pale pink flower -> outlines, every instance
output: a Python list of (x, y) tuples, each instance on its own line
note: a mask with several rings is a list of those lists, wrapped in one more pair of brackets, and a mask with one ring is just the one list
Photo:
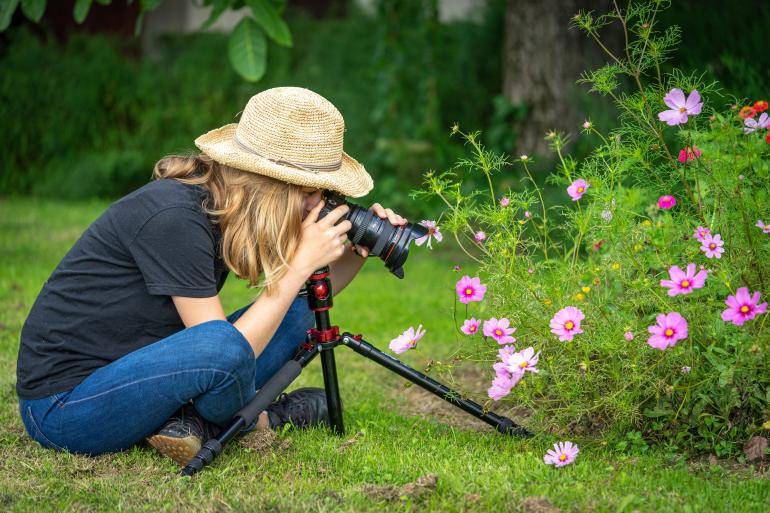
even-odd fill
[(481, 283), (479, 277), (474, 277), (472, 278), (466, 275), (461, 278), (456, 284), (456, 293), (458, 294), (460, 302), (466, 304), (473, 302), (478, 302), (483, 300), (486, 290), (486, 286)]
[(429, 232), (425, 235), (416, 239), (415, 239), (414, 243), (419, 246), (426, 242), (429, 249), (432, 249), (431, 242), (434, 237), (438, 242), (442, 241), (443, 237), (435, 221), (427, 220), (422, 220), (419, 224), (427, 228)]
[(529, 274), (533, 274), (534, 272), (534, 268), (530, 267), (527, 270), (527, 271)]
[(544, 463), (551, 465), (555, 465), (555, 467), (562, 467), (574, 462), (579, 452), (578, 446), (569, 441), (565, 442), (554, 443), (554, 449), (549, 449), (544, 457)]
[(707, 271), (701, 270), (696, 273), (696, 264), (690, 263), (687, 267), (686, 273), (679, 267), (675, 265), (670, 267), (668, 271), (671, 280), (661, 280), (660, 285), (669, 289), (667, 294), (672, 297), (681, 294), (689, 294), (695, 289), (702, 288), (708, 275)]
[(705, 254), (706, 258), (715, 258), (720, 259), (722, 254), (724, 253), (724, 247), (723, 249), (724, 242), (721, 238), (720, 234), (711, 235), (709, 234), (702, 240), (702, 244), (700, 248)]
[(687, 366), (683, 366), (681, 369), (681, 373), (684, 374), (689, 374), (691, 371), (691, 367)]
[(461, 327), (461, 331), (467, 335), (472, 335), (477, 334), (480, 323), (480, 321), (474, 318), (464, 320), (463, 326)]
[(516, 353), (514, 345), (507, 345), (502, 347), (498, 351), (498, 357), (505, 365), (512, 354)]
[(755, 226), (759, 227), (765, 233), (770, 233), (770, 224), (765, 224), (762, 220), (758, 220)]
[(679, 151), (678, 162), (683, 163), (688, 162), (700, 157), (702, 153), (701, 154), (701, 150), (694, 146), (692, 147), (687, 146)]
[(700, 226), (698, 226), (693, 234), (693, 237), (702, 242), (706, 236), (711, 234), (710, 230), (711, 229)]
[(509, 394), (514, 385), (522, 378), (519, 374), (510, 378), (503, 376), (496, 376), (492, 382), (491, 386), (488, 390), (488, 396), (493, 400), (497, 401)]
[(583, 128), (586, 129), (586, 130), (591, 128), (592, 124), (589, 120), (585, 120), (582, 125)]
[(425, 334), (425, 330), (422, 330), (422, 325), (419, 325), (416, 331), (413, 327), (409, 327), (405, 332), (391, 341), (389, 347), (395, 354), (400, 354), (415, 347), (417, 343)]
[(461, 266), (460, 265), (456, 265), (453, 267), (453, 271), (455, 272), (459, 272), (461, 270)]
[(581, 310), (572, 306), (568, 306), (558, 311), (550, 321), (551, 332), (558, 336), (560, 341), (571, 341), (576, 334), (584, 333), (580, 327), (581, 322), (585, 317)]
[(485, 232), (481, 231), (477, 231), (474, 236), (476, 241), (478, 242), (482, 242), (483, 241), (487, 238)]
[(525, 219), (530, 219), (532, 215), (530, 211), (525, 211), (524, 214), (523, 213)]
[(671, 312), (667, 314), (659, 314), (656, 318), (657, 325), (648, 326), (648, 330), (651, 334), (647, 342), (651, 347), (662, 350), (672, 347), (680, 340), (687, 338), (688, 334), (688, 325), (686, 320), (677, 312)]
[(507, 368), (512, 374), (530, 372), (538, 373), (539, 371), (536, 367), (539, 360), (539, 352), (535, 353), (534, 348), (530, 347), (513, 354), (507, 359)]
[(681, 89), (673, 88), (664, 98), (664, 103), (671, 109), (658, 113), (659, 119), (671, 126), (682, 124), (688, 122), (688, 116), (692, 116), (700, 114), (703, 106), (703, 103), (697, 90), (692, 90), (689, 96), (686, 99), (684, 93)]
[(770, 117), (768, 117), (768, 113), (764, 112), (760, 116), (758, 120), (751, 118), (744, 118), (744, 124), (745, 126), (743, 130), (745, 134), (752, 133), (759, 129), (766, 129), (770, 124)]
[(667, 210), (673, 208), (676, 204), (676, 198), (671, 195), (663, 195), (659, 197), (657, 204), (659, 208)]
[(505, 207), (509, 206), (510, 202), (510, 199), (507, 197), (502, 197), (500, 200), (500, 205), (501, 207)]
[(586, 180), (582, 179), (577, 179), (566, 189), (573, 202), (580, 199), (585, 193), (590, 186), (590, 185)]
[(515, 343), (516, 339), (511, 336), (517, 329), (509, 326), (510, 322), (507, 318), (498, 319), (493, 317), (483, 322), (483, 332), (484, 336), (495, 338), (496, 342), (501, 345)]
[(767, 308), (767, 301), (759, 305), (760, 295), (760, 291), (755, 291), (751, 296), (747, 287), (742, 287), (737, 290), (735, 295), (729, 295), (725, 301), (728, 308), (722, 312), (722, 319), (726, 322), (731, 322), (736, 325), (741, 326), (747, 321), (755, 318), (756, 316), (765, 312)]
[(634, 333), (630, 331), (626, 331), (623, 336), (626, 341), (632, 341), (634, 338)]

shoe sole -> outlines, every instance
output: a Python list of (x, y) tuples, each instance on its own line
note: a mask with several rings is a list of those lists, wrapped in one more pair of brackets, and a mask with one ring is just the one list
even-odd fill
[(184, 466), (197, 454), (201, 447), (200, 441), (196, 436), (181, 437), (183, 438), (160, 435), (155, 435), (147, 438), (148, 443), (158, 450), (162, 454), (172, 459), (181, 466)]

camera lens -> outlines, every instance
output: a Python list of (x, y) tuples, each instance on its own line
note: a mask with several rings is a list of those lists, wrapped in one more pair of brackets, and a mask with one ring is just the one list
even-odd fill
[(403, 265), (408, 257), (409, 244), (414, 240), (427, 234), (427, 229), (419, 224), (408, 223), (404, 226), (394, 226), (386, 219), (382, 219), (368, 210), (352, 203), (346, 201), (344, 197), (334, 192), (326, 191), (324, 195), (325, 203), (320, 212), (319, 218), (321, 218), (340, 205), (347, 204), (350, 210), (344, 218), (351, 222), (352, 227), (348, 234), (348, 238), (355, 244), (369, 248), (369, 255), (379, 257), (393, 274), (400, 278), (404, 277)]

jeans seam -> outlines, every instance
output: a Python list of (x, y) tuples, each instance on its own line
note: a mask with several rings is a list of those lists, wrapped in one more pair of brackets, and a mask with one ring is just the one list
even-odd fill
[(67, 402), (66, 405), (67, 406), (89, 400), (102, 396), (123, 388), (150, 380), (192, 372), (206, 371), (224, 374), (232, 378), (237, 385), (239, 396), (239, 402), (243, 405), (243, 395), (240, 382), (236, 379), (232, 373), (218, 369), (210, 368), (197, 368), (195, 369), (191, 369), (153, 376), (130, 382), (110, 389), (91, 396)]
[(38, 435), (50, 445), (60, 451), (67, 451), (67, 449), (62, 447), (57, 444), (53, 443), (43, 432), (39, 425), (35, 419), (30, 406), (27, 406), (27, 414), (29, 418), (31, 424), (34, 429)]

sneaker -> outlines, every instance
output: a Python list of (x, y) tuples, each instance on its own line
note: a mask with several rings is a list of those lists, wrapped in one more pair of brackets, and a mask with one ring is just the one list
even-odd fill
[(195, 409), (193, 405), (188, 403), (181, 408), (153, 435), (146, 439), (148, 443), (154, 447), (162, 454), (169, 457), (182, 466), (186, 465), (197, 453), (205, 441), (216, 436), (220, 430), (217, 426), (201, 417)]
[(322, 424), (331, 427), (327, 406), (325, 390), (320, 388), (301, 388), (288, 393), (284, 393), (273, 403), (266, 408), (270, 428), (275, 431), (288, 423), (300, 429)]

